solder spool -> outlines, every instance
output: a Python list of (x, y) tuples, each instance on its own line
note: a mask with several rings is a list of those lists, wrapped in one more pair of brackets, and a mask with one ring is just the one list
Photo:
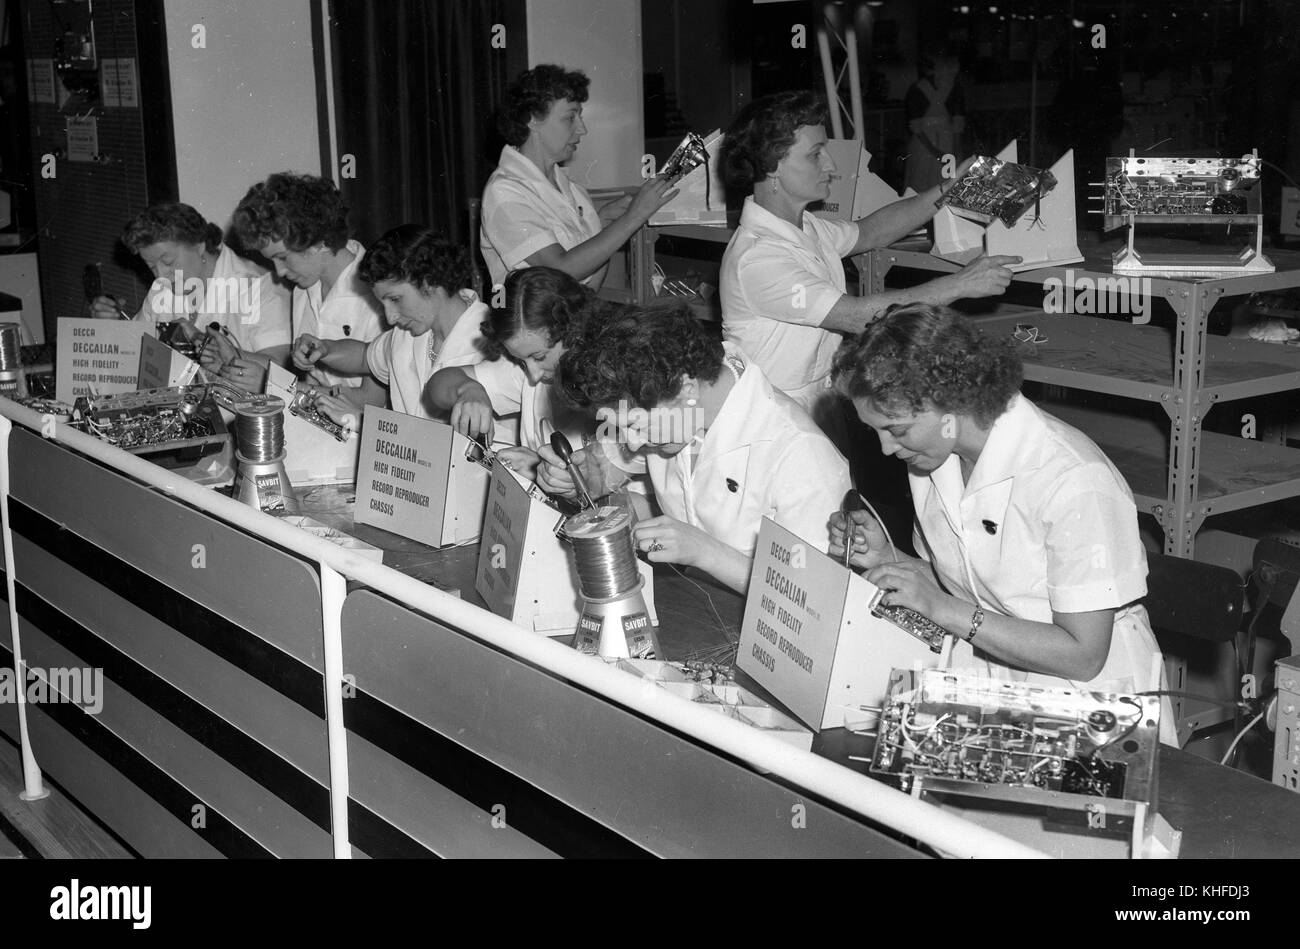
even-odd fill
[(26, 397), (25, 379), (21, 367), (21, 346), (20, 327), (16, 324), (0, 325), (0, 395), (15, 400)]
[(586, 510), (566, 520), (559, 534), (573, 546), (583, 603), (573, 644), (581, 652), (612, 658), (657, 658), (661, 651), (650, 620), (642, 591), (644, 582), (640, 575), (632, 538), (633, 517), (628, 509), (616, 506), (605, 506)]
[(299, 513), (299, 504), (285, 470), (284, 403), (279, 397), (258, 395), (231, 404), (235, 415), (236, 457), (239, 463), (236, 498), (267, 513)]

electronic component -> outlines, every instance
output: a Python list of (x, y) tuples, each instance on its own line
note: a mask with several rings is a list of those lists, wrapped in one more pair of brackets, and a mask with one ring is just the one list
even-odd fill
[(225, 447), (229, 441), (229, 435), (207, 385), (168, 387), (130, 392), (98, 400), (79, 399), (74, 409), (72, 425), (126, 451), (138, 454), (185, 452), (192, 455), (203, 455)]
[(1161, 223), (1211, 223), (1206, 219), (1228, 215), (1251, 215), (1260, 213), (1260, 159), (1254, 154), (1238, 158), (1173, 158), (1128, 156), (1107, 158), (1103, 198), (1104, 228), (1109, 231), (1124, 225), (1134, 216), (1139, 220), (1152, 220)]
[(870, 607), (872, 615), (889, 621), (904, 631), (926, 643), (932, 652), (938, 653), (942, 652), (943, 643), (947, 631), (915, 610), (901, 606), (885, 606), (880, 603), (887, 591), (880, 589), (872, 598)]
[(962, 808), (1002, 810), (1022, 804), (1036, 813), (1042, 808), (1065, 813), (1062, 822), (1075, 826), (1132, 836), (1140, 853), (1143, 828), (1155, 799), (1159, 697), (1045, 687), (951, 670), (894, 671), (880, 719), (870, 770), (917, 794), (938, 795)]
[(1001, 160), (993, 157), (982, 156), (977, 158), (965, 175), (954, 183), (935, 203), (940, 207), (948, 206), (983, 224), (999, 220), (1008, 227), (1014, 227), (1026, 211), (1054, 189), (1057, 183), (1055, 176), (1049, 171)]
[(295, 386), (288, 410), (294, 416), (300, 418), (321, 429), (340, 442), (346, 442), (348, 438), (348, 430), (320, 411), (317, 402), (320, 393), (315, 390), (307, 389), (298, 390)]
[[(1275, 267), (1263, 254), (1263, 216), (1261, 212), (1260, 160), (1256, 151), (1238, 158), (1174, 158), (1138, 156), (1132, 149), (1127, 157), (1107, 157), (1104, 180), (1098, 184), (1103, 188), (1101, 203), (1105, 231), (1125, 226), (1129, 229), (1126, 245), (1113, 253), (1114, 273), (1128, 275), (1165, 276), (1201, 279), (1273, 272)], [(1225, 224), (1225, 245), (1234, 224), (1246, 224), (1237, 233), (1246, 237), (1220, 252), (1140, 252), (1136, 246), (1137, 224), (1188, 225)]]
[(674, 181), (684, 176), (702, 164), (707, 166), (709, 159), (704, 139), (696, 133), (688, 133), (664, 164), (660, 171), (660, 177)]

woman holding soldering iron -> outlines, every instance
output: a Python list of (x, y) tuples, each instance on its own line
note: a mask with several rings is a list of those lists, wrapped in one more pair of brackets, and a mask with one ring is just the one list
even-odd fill
[[(287, 346), (290, 341), (290, 293), (264, 268), (234, 253), (223, 241), (221, 229), (205, 220), (192, 206), (179, 203), (159, 203), (146, 208), (126, 225), (120, 241), (156, 276), (141, 308), (132, 318), (140, 321), (177, 323), (184, 338), (194, 340), (201, 351), (200, 361), (205, 367), (244, 387), (248, 381), (227, 368), (238, 359), (259, 362), (264, 373), (267, 357), (253, 355), (260, 350)], [(105, 319), (128, 318), (118, 299), (103, 294), (91, 302), (91, 317)]]
[[(932, 619), (952, 635), (952, 664), (993, 676), (1054, 686), (1130, 692), (1161, 689), (1163, 663), (1144, 608), (1136, 602), (1146, 594), (1146, 556), (1140, 541), (1133, 495), (1119, 472), (1087, 436), (1044, 412), (1019, 394), (1023, 368), (1010, 340), (990, 337), (961, 315), (944, 307), (915, 304), (893, 308), (837, 354), (833, 374), (837, 390), (851, 400), (861, 420), (879, 433), (883, 451), (907, 464), (918, 528), (913, 543), (924, 559), (897, 555), (878, 523), (865, 511), (852, 512), (852, 563), (886, 593), (885, 604), (906, 606)], [(831, 517), (831, 555), (843, 555), (846, 520), (840, 512)], [(1162, 715), (1162, 740), (1173, 741), (1173, 720), (1166, 701)]]
[[(849, 487), (848, 464), (802, 409), (772, 386), (760, 368), (736, 347), (721, 342), (683, 307), (625, 307), (568, 348), (560, 362), (560, 383), (568, 397), (593, 407), (621, 444), (643, 457), (662, 515), (638, 522), (633, 539), (650, 560), (698, 567), (738, 592), (747, 589), (761, 518), (768, 516), (816, 548), (826, 550), (826, 521)], [(628, 476), (609, 462), (601, 441), (572, 455), (593, 497), (615, 490)], [(537, 480), (545, 491), (572, 495), (574, 482), (558, 457), (543, 446)]]

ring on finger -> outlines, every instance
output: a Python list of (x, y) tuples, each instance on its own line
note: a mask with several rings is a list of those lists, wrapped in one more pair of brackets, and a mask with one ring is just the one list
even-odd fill
[(648, 549), (649, 552), (659, 552), (665, 549), (663, 544), (657, 540), (653, 540)]

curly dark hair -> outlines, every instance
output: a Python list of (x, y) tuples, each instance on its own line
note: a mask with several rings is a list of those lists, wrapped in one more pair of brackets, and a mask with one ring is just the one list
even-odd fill
[(159, 242), (170, 242), (192, 245), (203, 244), (208, 252), (215, 254), (222, 244), (222, 232), (220, 227), (205, 220), (199, 212), (187, 204), (172, 202), (164, 202), (149, 206), (126, 224), (120, 241), (133, 253), (139, 254), (141, 250)]
[(930, 407), (937, 411), (971, 415), (980, 426), (990, 426), (1006, 409), (1023, 382), (1023, 366), (1011, 340), (987, 335), (965, 316), (946, 307), (917, 303), (891, 306), (882, 317), (867, 326), (859, 337), (844, 342), (835, 358), (832, 374), (838, 392), (851, 399), (867, 398), (886, 411), (905, 409), (916, 413)]
[(504, 345), (507, 340), (525, 331), (533, 331), (547, 340), (548, 346), (560, 342), (567, 348), (578, 342), (589, 322), (601, 319), (612, 306), (596, 297), (594, 292), (566, 273), (548, 267), (531, 267), (510, 272), (504, 283), (504, 305), (491, 308), (488, 318), (481, 325), (481, 336), (476, 345), (490, 361), (508, 355)]
[(468, 250), (426, 226), (408, 223), (388, 231), (369, 248), (358, 269), (358, 274), (363, 281), (372, 286), (381, 281), (406, 281), (426, 292), (438, 286), (451, 296), (472, 284), (472, 269)]
[(503, 139), (512, 146), (519, 147), (527, 141), (530, 131), (528, 123), (531, 118), (543, 119), (548, 115), (554, 103), (563, 99), (584, 104), (588, 98), (589, 78), (581, 71), (568, 71), (559, 65), (541, 64), (519, 75), (509, 87), (498, 117), (498, 129)]
[(625, 399), (640, 408), (650, 409), (679, 395), (686, 375), (709, 384), (716, 381), (723, 366), (725, 353), (721, 341), (697, 320), (685, 304), (618, 307), (600, 326), (593, 326), (574, 346), (568, 347), (560, 361), (558, 375), (561, 391), (572, 403), (582, 406), (611, 406)]
[(233, 217), (234, 229), (244, 247), (258, 251), (273, 241), (282, 241), (289, 251), (301, 252), (317, 244), (323, 244), (334, 253), (346, 247), (349, 236), (346, 207), (339, 191), (331, 181), (317, 176), (281, 172), (250, 188), (235, 210)]
[(798, 127), (825, 125), (827, 118), (827, 109), (824, 101), (808, 91), (787, 91), (764, 96), (743, 107), (733, 120), (723, 140), (721, 156), (722, 173), (728, 186), (740, 193), (749, 194), (756, 184), (775, 171), (779, 162), (789, 151), (795, 141)]

